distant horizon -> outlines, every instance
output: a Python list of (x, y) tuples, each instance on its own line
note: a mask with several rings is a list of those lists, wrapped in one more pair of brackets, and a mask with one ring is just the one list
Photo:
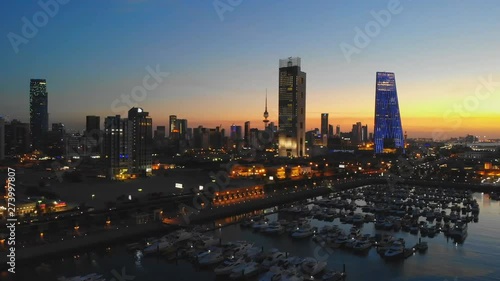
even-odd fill
[[(353, 123), (360, 122), (373, 133), (376, 71), (395, 72), (403, 130), (410, 138), (457, 137), (469, 134), (490, 138), (499, 138), (500, 75), (497, 47), (500, 41), (493, 31), (500, 29), (500, 23), (494, 20), (500, 12), (500, 7), (495, 0), (483, 0), (480, 6), (473, 2), (429, 1), (399, 1), (377, 0), (355, 3), (344, 1), (324, 1), (315, 6), (303, 1), (245, 1), (222, 14), (209, 2), (186, 3), (175, 1), (102, 1), (90, 0), (85, 2), (71, 1), (59, 7), (58, 12), (29, 36), (24, 35), (26, 22), (43, 9), (35, 2), (18, 1), (1, 5), (8, 11), (0, 28), (0, 33), (7, 35), (0, 42), (0, 54), (8, 69), (0, 77), (0, 116), (29, 123), (29, 79), (47, 79), (49, 123), (63, 123), (69, 129), (77, 131), (85, 129), (85, 115), (97, 115), (103, 118), (118, 114), (112, 109), (123, 105), (122, 97), (137, 93), (142, 95), (135, 104), (150, 112), (154, 127), (168, 124), (168, 115), (174, 115), (188, 120), (189, 127), (222, 125), (226, 130), (233, 123), (243, 126), (244, 121), (251, 121), (253, 127), (262, 128), (265, 94), (267, 88), (269, 119), (277, 124), (279, 60), (292, 56), (301, 57), (301, 70), (307, 73), (306, 110), (306, 130), (320, 128), (320, 113), (329, 113), (329, 124), (340, 125), (343, 132), (350, 131)], [(23, 36), (15, 45), (12, 35)], [(285, 4), (288, 13), (282, 13)], [(144, 87), (145, 78), (150, 86)]]
[[(188, 128), (196, 128), (201, 125), (205, 128), (215, 128), (222, 125), (222, 128), (229, 132), (230, 126), (235, 125), (243, 127), (245, 122), (250, 121), (250, 127), (262, 130), (264, 129), (264, 122), (262, 122), (263, 118), (252, 120), (241, 120), (216, 122), (218, 121), (194, 122), (187, 117), (169, 113), (163, 122), (158, 122), (152, 113), (145, 108), (142, 109), (147, 112), (148, 112), (153, 122), (153, 131), (157, 130), (157, 126), (165, 126), (167, 131), (168, 131), (169, 126), (168, 115), (176, 115), (180, 119), (187, 119), (188, 124)], [(116, 115), (107, 115), (89, 114), (81, 117), (82, 122), (72, 124), (62, 121), (50, 121), (50, 106), (49, 107), (49, 130), (50, 132), (53, 123), (61, 123), (64, 125), (67, 132), (81, 132), (85, 131), (86, 123), (86, 116), (99, 116), (100, 120), (101, 130), (104, 126), (104, 119), (107, 117)], [(353, 117), (349, 118), (349, 117), (342, 118), (339, 120), (352, 120), (352, 123), (345, 123), (345, 126), (335, 123), (331, 123), (331, 119), (329, 115), (329, 125), (333, 125), (335, 131), (337, 125), (340, 125), (341, 131), (343, 133), (351, 133), (352, 125), (360, 121), (364, 125), (368, 125), (368, 132), (373, 134), (373, 120), (371, 123), (362, 121)], [(441, 140), (464, 137), (468, 135), (472, 135), (477, 137), (481, 140), (488, 139), (500, 139), (500, 136), (490, 136), (482, 134), (478, 134), (473, 132), (465, 132), (461, 134), (443, 130), (445, 134), (446, 138), (440, 139)], [(413, 132), (406, 130), (404, 126), (404, 117), (402, 117), (403, 129), (407, 134), (409, 139), (424, 138), (432, 139), (432, 133), (427, 134), (426, 130), (422, 132), (417, 131)], [(308, 118), (306, 122), (306, 132), (317, 129), (321, 130), (321, 116), (316, 117)], [(5, 121), (9, 122), (15, 119), (23, 123), (29, 123), (29, 116), (25, 118), (6, 118), (0, 115)], [(278, 122), (270, 118), (269, 119), (269, 123), (274, 122), (274, 126), (278, 126)], [(313, 121), (314, 126), (309, 126), (311, 118)], [(121, 118), (127, 118), (127, 115), (121, 114)], [(49, 94), (49, 105), (50, 105), (50, 93)], [(319, 115), (322, 113), (316, 113)]]

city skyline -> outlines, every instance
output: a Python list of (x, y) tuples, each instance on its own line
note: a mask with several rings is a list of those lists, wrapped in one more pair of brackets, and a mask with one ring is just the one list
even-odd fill
[[(500, 76), (494, 44), (479, 44), (494, 39), (489, 31), (499, 24), (487, 20), (465, 25), (460, 19), (480, 17), (488, 19), (499, 13), (494, 1), (484, 1), (480, 8), (471, 3), (456, 5), (432, 2), (433, 9), (426, 9), (426, 4), (400, 0), (401, 12), (392, 15), (389, 23), (348, 61), (340, 48), (341, 43), (353, 44), (357, 28), (363, 28), (374, 19), (373, 14), (387, 9), (388, 1), (374, 1), (360, 5), (338, 2), (310, 7), (300, 2), (294, 2), (288, 14), (316, 17), (302, 27), (294, 24), (269, 30), (267, 26), (274, 23), (268, 15), (277, 15), (276, 21), (285, 20), (279, 12), (282, 2), (266, 4), (266, 9), (258, 9), (258, 3), (244, 2), (220, 18), (211, 3), (190, 6), (186, 4), (169, 2), (161, 4), (164, 13), (175, 13), (168, 18), (150, 1), (135, 1), (126, 3), (97, 3), (103, 12), (95, 15), (94, 24), (87, 24), (87, 13), (91, 13), (82, 3), (72, 2), (60, 7), (59, 12), (26, 44), (21, 44), (17, 55), (7, 39), (0, 46), (6, 63), (13, 66), (0, 80), (4, 86), (0, 91), (3, 102), (0, 106), (0, 114), (7, 120), (17, 119), (29, 123), (27, 79), (42, 78), (48, 81), (50, 123), (64, 123), (67, 129), (84, 130), (86, 115), (111, 116), (118, 114), (125, 115), (127, 110), (134, 106), (145, 108), (155, 120), (153, 126), (168, 125), (169, 115), (176, 115), (189, 120), (190, 127), (214, 127), (222, 124), (227, 130), (232, 123), (242, 125), (247, 121), (260, 125), (266, 88), (268, 92), (269, 121), (278, 123), (278, 78), (275, 68), (276, 60), (286, 56), (300, 56), (309, 75), (306, 129), (320, 128), (320, 113), (329, 113), (330, 124), (348, 128), (359, 120), (373, 131), (374, 97), (373, 72), (389, 70), (398, 74), (398, 88), (402, 120), (409, 137), (433, 137), (434, 130), (443, 130), (448, 138), (469, 134), (500, 138), (494, 119), (500, 117), (495, 107), (500, 101), (498, 82)], [(121, 112), (113, 112), (112, 104), (123, 95), (129, 95), (149, 72), (147, 68), (170, 74), (141, 100)], [(15, 3), (9, 9), (8, 24), (1, 27), (5, 34), (12, 32), (19, 34), (23, 25), (22, 16), (29, 18), (41, 8), (35, 3)], [(286, 46), (286, 33), (294, 29), (302, 40)], [(147, 17), (153, 18), (156, 23), (147, 25), (150, 30), (133, 27)], [(483, 96), (491, 90), (487, 99), (472, 100), (479, 86)], [(56, 52), (52, 47), (58, 36), (65, 36), (71, 40), (60, 42)], [(131, 29), (133, 36), (126, 38), (121, 35), (124, 28)], [(90, 40), (85, 51), (78, 49), (83, 40)], [(197, 15), (194, 24), (186, 22), (187, 15)], [(164, 26), (180, 26), (175, 32)], [(73, 32), (86, 34), (78, 37), (70, 36)], [(107, 37), (109, 31), (119, 35)], [(281, 38), (283, 43), (272, 43)], [(308, 25), (316, 27), (312, 32)], [(205, 31), (198, 29), (203, 24)], [(479, 29), (486, 32), (473, 32)], [(179, 36), (184, 33), (192, 36)]]

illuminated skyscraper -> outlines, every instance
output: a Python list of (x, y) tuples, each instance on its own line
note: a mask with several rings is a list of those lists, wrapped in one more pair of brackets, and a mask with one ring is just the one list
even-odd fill
[(106, 162), (106, 166), (108, 170), (108, 177), (111, 179), (125, 179), (131, 171), (132, 157), (132, 124), (127, 118), (120, 118), (120, 115), (105, 117), (104, 128), (104, 155)]
[(186, 139), (187, 127), (187, 119), (177, 119), (176, 124), (176, 129), (181, 140), (185, 140)]
[(152, 119), (148, 116), (148, 112), (144, 112), (142, 108), (138, 108), (134, 107), (129, 110), (128, 115), (128, 119), (132, 127), (131, 129), (132, 137), (132, 168), (133, 172), (142, 175), (150, 175), (152, 172), (152, 151), (153, 147), (152, 124)]
[(394, 73), (384, 72), (377, 72), (376, 77), (376, 90), (374, 135), (375, 149), (375, 154), (383, 153), (385, 148), (400, 148), (404, 154), (404, 140), (399, 108), (395, 77)]
[(177, 116), (175, 115), (170, 115), (169, 118), (169, 137), (172, 138), (176, 138), (178, 134), (177, 121)]
[(30, 82), (30, 133), (32, 144), (34, 149), (40, 149), (48, 131), (48, 96), (45, 79), (31, 79)]
[(291, 58), (279, 60), (279, 118), (278, 122), (279, 142), (278, 148), (279, 156), (300, 157), (305, 156), (306, 152), (305, 146), (306, 94), (306, 73), (301, 71), (301, 61), (299, 57)]

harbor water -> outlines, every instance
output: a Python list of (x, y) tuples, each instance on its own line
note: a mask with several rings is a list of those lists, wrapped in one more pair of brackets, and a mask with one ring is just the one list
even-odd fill
[[(243, 228), (238, 224), (233, 224), (211, 232), (215, 237), (219, 237), (223, 242), (245, 240), (266, 250), (276, 248), (292, 256), (311, 257), (327, 261), (330, 269), (342, 271), (345, 265), (347, 276), (346, 280), (365, 280), (369, 281), (388, 280), (424, 280), (433, 281), (456, 280), (500, 280), (500, 202), (491, 200), (487, 194), (477, 193), (473, 195), (480, 207), (479, 222), (468, 224), (468, 235), (464, 242), (460, 244), (455, 242), (441, 233), (432, 238), (425, 237), (421, 239), (428, 242), (428, 250), (424, 253), (417, 252), (406, 259), (394, 261), (387, 261), (381, 258), (374, 248), (362, 255), (343, 249), (326, 250), (311, 239), (294, 240), (286, 234), (279, 236), (270, 236), (255, 232), (250, 228)], [(130, 251), (123, 245), (111, 245), (43, 261), (38, 261), (28, 265), (18, 266), (15, 278), (6, 272), (1, 273), (0, 280), (26, 280), (53, 281), (62, 276), (84, 275), (95, 272), (104, 276), (106, 281), (139, 280), (139, 281), (224, 280), (215, 276), (212, 270), (200, 268), (185, 260), (169, 261), (160, 256), (144, 256), (139, 252)], [(374, 223), (365, 223), (361, 228), (361, 233), (374, 235), (388, 233), (398, 238), (404, 238), (407, 246), (415, 245), (420, 237), (404, 231), (393, 232), (375, 229)], [(320, 228), (325, 225), (334, 224), (347, 231), (351, 228), (351, 224), (342, 224), (337, 217), (333, 222), (320, 221), (312, 218), (311, 225)], [(283, 214), (274, 213), (267, 216), (271, 222), (282, 218)], [(237, 218), (228, 218), (214, 223), (226, 224)]]

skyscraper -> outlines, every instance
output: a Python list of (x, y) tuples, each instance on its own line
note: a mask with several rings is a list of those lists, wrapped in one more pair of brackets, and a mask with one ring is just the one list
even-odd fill
[(334, 136), (334, 130), (333, 125), (330, 124), (328, 127), (328, 137), (331, 138)]
[(400, 148), (404, 154), (404, 143), (403, 132), (400, 115), (399, 106), (394, 73), (384, 72), (376, 72), (376, 87), (375, 110), (375, 121), (374, 132), (375, 152), (376, 154), (383, 153), (385, 148)]
[(354, 144), (359, 144), (362, 140), (362, 128), (361, 122), (357, 122), (357, 123), (352, 125), (351, 138), (351, 143)]
[(321, 136), (328, 135), (328, 113), (322, 113), (321, 116)]
[(100, 116), (86, 116), (86, 133), (90, 133), (93, 134), (99, 131), (100, 131)]
[(60, 135), (60, 136), (64, 136), (65, 133), (65, 131), (66, 133), (64, 124), (60, 123), (52, 123), (52, 132), (54, 132)]
[(120, 118), (120, 114), (115, 116), (106, 117), (104, 124), (104, 154), (108, 171), (108, 177), (112, 179), (126, 179), (131, 171), (132, 157), (132, 131), (131, 133), (132, 126), (131, 122), (125, 118)]
[(34, 149), (41, 149), (43, 142), (48, 131), (48, 96), (45, 79), (31, 79), (30, 82), (30, 133), (32, 144)]
[(129, 110), (128, 115), (128, 119), (132, 127), (130, 131), (132, 135), (132, 172), (142, 175), (150, 175), (152, 172), (152, 153), (153, 145), (152, 124), (152, 120), (148, 112), (144, 112), (142, 108), (138, 108), (134, 107)]
[(238, 141), (242, 139), (242, 127), (240, 126), (235, 125), (231, 125), (230, 130), (231, 128), (230, 135), (230, 139), (234, 141)]
[(5, 157), (5, 123), (4, 119), (0, 117), (0, 160), (3, 160)]
[(26, 123), (22, 123), (15, 119), (9, 123), (5, 124), (5, 147), (6, 155), (10, 155), (23, 154), (28, 152), (30, 147), (30, 124)]
[(180, 139), (185, 140), (186, 136), (187, 128), (187, 119), (177, 119), (176, 124), (176, 128), (178, 132)]
[(99, 153), (99, 155), (102, 151), (102, 133), (100, 129), (100, 116), (86, 116), (86, 125), (85, 136), (86, 140), (85, 142), (87, 146), (87, 152), (92, 153)]
[(361, 141), (363, 142), (367, 142), (368, 140), (368, 125), (364, 125), (366, 126), (362, 126), (361, 135)]
[(161, 140), (165, 139), (166, 133), (166, 127), (164, 126), (157, 126), (157, 128), (154, 133), (154, 139), (159, 140)]
[(306, 91), (306, 73), (301, 71), (301, 61), (299, 57), (290, 57), (287, 59), (280, 59), (279, 64), (279, 118), (278, 122), (279, 132), (279, 143), (278, 148), (279, 156), (301, 157), (305, 155), (305, 149)]
[(176, 126), (177, 126), (177, 116), (175, 115), (170, 115), (169, 118), (169, 136), (170, 138), (174, 138), (177, 137), (178, 130)]
[(244, 143), (246, 147), (249, 147), (250, 145), (250, 121), (246, 121), (244, 124)]
[(341, 130), (340, 125), (337, 125), (336, 128), (336, 134), (335, 132), (336, 136), (340, 136)]

